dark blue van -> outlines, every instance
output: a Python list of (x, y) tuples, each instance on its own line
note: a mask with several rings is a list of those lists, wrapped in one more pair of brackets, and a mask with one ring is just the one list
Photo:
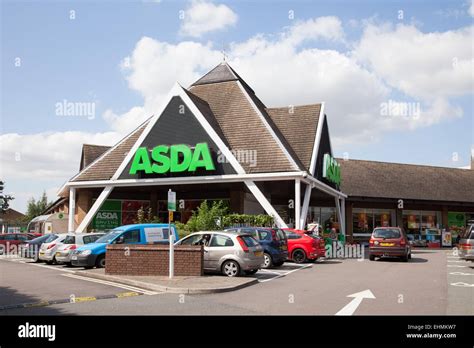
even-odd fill
[[(80, 266), (88, 268), (96, 267), (100, 268), (105, 266), (105, 262), (106, 246), (110, 244), (169, 244), (169, 224), (134, 224), (132, 225), (126, 225), (118, 227), (96, 240), (94, 243), (90, 243), (80, 247), (75, 250), (71, 257), (71, 264), (74, 266)], [(174, 233), (174, 242), (179, 240), (178, 234), (174, 224), (171, 224), (172, 233)]]

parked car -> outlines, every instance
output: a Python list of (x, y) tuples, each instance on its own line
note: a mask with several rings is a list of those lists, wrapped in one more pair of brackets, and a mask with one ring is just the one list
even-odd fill
[(304, 230), (300, 230), (292, 229), (286, 228), (288, 229), (283, 229), (287, 237), (288, 241), (288, 259), (289, 259), (297, 263), (303, 263), (309, 260), (316, 260), (321, 257), (325, 257), (326, 252), (324, 239), (318, 236), (315, 236), (310, 233), (309, 234)]
[(406, 262), (411, 258), (411, 247), (406, 235), (402, 229), (398, 227), (378, 227), (373, 230), (372, 236), (369, 241), (369, 258), (372, 262), (377, 257), (399, 257)]
[(59, 263), (71, 264), (71, 257), (74, 250), (81, 246), (91, 243), (95, 242), (96, 240), (104, 235), (104, 233), (81, 233), (75, 234), (68, 234), (66, 238), (58, 248), (55, 255), (55, 260)]
[(19, 253), (21, 257), (27, 258), (31, 258), (35, 261), (33, 262), (38, 262), (39, 260), (39, 250), (42, 244), (52, 236), (57, 237), (56, 235), (46, 234), (28, 241), (24, 244), (20, 245)]
[(67, 233), (64, 233), (60, 234), (55, 234), (56, 238), (50, 237), (53, 239), (51, 240), (46, 240), (41, 246), (39, 250), (38, 258), (40, 261), (44, 261), (48, 264), (51, 264), (56, 263), (55, 255), (56, 251), (62, 243), (68, 234)]
[[(80, 266), (88, 268), (96, 267), (100, 268), (105, 266), (106, 250), (106, 246), (110, 244), (164, 244), (169, 243), (169, 224), (133, 224), (118, 227), (99, 238), (95, 242), (84, 245), (74, 250), (71, 256), (71, 264), (74, 266)], [(174, 235), (174, 240), (178, 241), (179, 237), (175, 226), (172, 223), (171, 228)]]
[(30, 240), (34, 239), (34, 237), (33, 236), (26, 233), (3, 233), (5, 234), (0, 234), (0, 254), (3, 254), (5, 251), (10, 252), (18, 252), (18, 246), (25, 243)]
[(474, 225), (470, 225), (464, 232), (461, 236), (458, 246), (459, 250), (459, 256), (460, 258), (468, 261), (473, 261), (474, 263)]
[(177, 242), (176, 245), (203, 245), (204, 249), (204, 271), (209, 272), (218, 272), (230, 277), (233, 277), (245, 274), (249, 275), (254, 274), (261, 268), (264, 262), (264, 248), (260, 244), (249, 232), (234, 231), (214, 231), (206, 232), (206, 231), (194, 233)]
[(225, 231), (233, 231), (252, 235), (262, 246), (264, 251), (264, 262), (262, 268), (280, 267), (288, 258), (288, 243), (286, 235), (282, 230), (278, 228), (256, 227), (239, 227), (237, 228), (230, 228)]

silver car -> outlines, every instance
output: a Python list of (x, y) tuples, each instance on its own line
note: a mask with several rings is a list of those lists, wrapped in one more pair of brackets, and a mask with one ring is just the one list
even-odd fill
[(469, 225), (468, 227), (461, 237), (461, 238), (458, 245), (459, 251), (459, 256), (460, 258), (468, 261), (473, 261), (474, 263), (474, 225)]
[(46, 261), (46, 263), (51, 264), (56, 262), (55, 255), (56, 251), (62, 243), (68, 234), (64, 233), (65, 234), (51, 234), (50, 238), (47, 239), (41, 246), (39, 250), (38, 259), (42, 261)]
[(241, 232), (221, 231), (202, 231), (190, 235), (178, 241), (175, 245), (203, 245), (204, 249), (204, 272), (219, 272), (226, 276), (233, 277), (245, 274), (249, 275), (254, 274), (261, 268), (264, 261), (263, 249), (259, 243), (249, 234)]
[(71, 256), (74, 250), (78, 247), (95, 242), (99, 238), (105, 234), (103, 233), (69, 233), (66, 237), (62, 244), (58, 248), (55, 255), (55, 260), (59, 263), (71, 264)]

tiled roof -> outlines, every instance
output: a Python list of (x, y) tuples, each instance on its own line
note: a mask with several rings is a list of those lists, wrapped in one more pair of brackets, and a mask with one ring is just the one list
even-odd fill
[(108, 180), (113, 176), (120, 165), (123, 161), (135, 142), (136, 142), (150, 120), (148, 120), (138, 128), (124, 138), (115, 146), (95, 160), (90, 166), (85, 168), (74, 178), (70, 181)]
[(236, 81), (225, 81), (227, 82), (210, 83), (191, 86), (190, 91), (208, 103), (224, 135), (233, 151), (256, 151), (257, 157), (257, 164), (254, 166), (250, 163), (240, 160), (242, 166), (247, 173), (272, 172), (284, 172), (296, 170), (270, 133), (255, 110), (251, 105)]
[(309, 170), (319, 118), (321, 104), (311, 104), (313, 105), (296, 106), (273, 108), (266, 108), (267, 112), (286, 140), (306, 170)]
[(110, 148), (110, 146), (95, 145), (89, 144), (83, 144), (81, 160), (80, 166), (80, 170), (81, 170), (89, 165), (96, 159)]
[(462, 169), (393, 163), (359, 160), (347, 160), (337, 159), (341, 166), (341, 191), (351, 196), (381, 198), (428, 200), (464, 202), (474, 202), (474, 170)]

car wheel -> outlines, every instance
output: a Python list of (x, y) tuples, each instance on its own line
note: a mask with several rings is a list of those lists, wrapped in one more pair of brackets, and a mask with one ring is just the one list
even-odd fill
[(408, 259), (411, 259), (412, 258), (411, 254), (412, 253), (408, 254)]
[(293, 251), (292, 258), (294, 262), (299, 263), (303, 263), (307, 260), (306, 255), (303, 249), (297, 249)]
[(235, 277), (239, 275), (240, 271), (240, 267), (238, 263), (236, 261), (228, 260), (227, 262), (226, 260), (222, 266), (222, 271), (223, 275), (230, 277)]
[(373, 255), (369, 255), (369, 259), (370, 261), (374, 261), (375, 260), (375, 256)]
[(253, 269), (255, 270), (251, 270), (245, 271), (246, 276), (247, 275), (251, 275), (255, 274), (258, 270), (259, 269)]
[(268, 253), (264, 253), (264, 261), (262, 267), (262, 268), (267, 269), (272, 267), (273, 265), (272, 259), (270, 255)]
[(37, 263), (39, 262), (39, 258), (38, 254), (35, 254), (33, 258), (33, 260), (36, 264)]
[(96, 261), (96, 267), (99, 268), (104, 268), (105, 266), (105, 257), (106, 256), (102, 255), (98, 257)]

